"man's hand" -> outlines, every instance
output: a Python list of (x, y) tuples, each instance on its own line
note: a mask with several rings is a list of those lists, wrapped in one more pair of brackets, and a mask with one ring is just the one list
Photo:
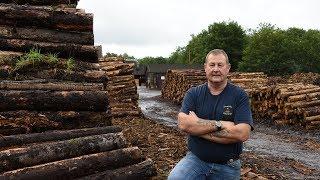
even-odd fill
[(186, 113), (180, 112), (178, 115), (178, 127), (183, 131), (193, 135), (201, 135), (209, 133), (214, 131), (215, 129), (214, 121), (200, 119), (193, 111), (190, 111), (189, 114), (184, 114)]

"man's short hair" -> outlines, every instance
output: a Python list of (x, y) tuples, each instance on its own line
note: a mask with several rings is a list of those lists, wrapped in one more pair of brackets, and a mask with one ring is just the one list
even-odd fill
[(220, 49), (214, 49), (210, 51), (206, 56), (205, 63), (207, 63), (208, 56), (212, 54), (213, 55), (217, 55), (221, 54), (225, 56), (227, 64), (231, 65), (230, 64), (229, 61), (228, 56), (224, 50)]

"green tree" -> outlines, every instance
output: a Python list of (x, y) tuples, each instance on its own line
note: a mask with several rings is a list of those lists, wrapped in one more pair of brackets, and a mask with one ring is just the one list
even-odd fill
[(282, 75), (291, 74), (297, 72), (320, 72), (320, 54), (319, 50), (320, 46), (320, 32), (317, 30), (310, 30), (306, 31), (299, 28), (290, 28), (286, 30), (282, 30), (269, 24), (261, 24), (259, 29), (255, 31), (250, 35), (249, 42), (243, 53), (243, 62), (240, 63), (238, 71), (262, 71), (270, 75)]
[(147, 56), (149, 57), (145, 57), (143, 58), (138, 60), (139, 64), (145, 64), (143, 65), (150, 64), (166, 64), (167, 62), (167, 58), (161, 57), (153, 57)]
[(210, 24), (207, 29), (196, 35), (191, 35), (191, 39), (188, 43), (186, 47), (182, 48), (178, 48), (169, 58), (170, 62), (172, 63), (176, 62), (190, 64), (203, 64), (205, 60), (206, 55), (210, 50), (219, 48), (220, 49), (224, 49), (229, 56), (230, 62), (233, 69), (236, 69), (238, 64), (242, 58), (242, 52), (245, 44), (246, 36), (245, 31), (235, 22), (223, 22), (219, 23)]
[(185, 51), (185, 47), (179, 47), (176, 49), (177, 50), (172, 53), (171, 54), (167, 61), (170, 64), (184, 64), (186, 63), (186, 59), (185, 55), (186, 55)]

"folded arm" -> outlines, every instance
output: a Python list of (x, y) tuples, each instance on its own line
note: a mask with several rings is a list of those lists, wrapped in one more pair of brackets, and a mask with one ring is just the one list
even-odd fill
[(244, 123), (236, 124), (236, 126), (233, 122), (227, 121), (221, 121), (222, 125), (222, 130), (217, 132), (216, 121), (214, 120), (209, 120), (198, 118), (194, 112), (190, 111), (189, 115), (182, 112), (178, 113), (178, 128), (192, 135), (198, 136), (210, 141), (218, 143), (227, 144), (238, 142), (242, 142), (246, 141), (249, 137), (251, 129), (251, 125)]

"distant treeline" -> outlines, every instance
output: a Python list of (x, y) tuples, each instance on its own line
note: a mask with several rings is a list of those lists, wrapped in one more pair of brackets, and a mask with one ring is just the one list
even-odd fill
[(203, 64), (207, 53), (211, 50), (216, 48), (223, 49), (228, 53), (232, 67), (232, 71), (247, 71), (245, 72), (262, 71), (269, 75), (282, 75), (291, 74), (297, 72), (320, 72), (320, 30), (306, 30), (299, 28), (290, 28), (286, 30), (281, 29), (269, 24), (261, 24), (257, 30), (246, 31), (234, 21), (231, 22), (222, 22), (209, 25), (207, 29), (196, 35), (191, 35), (191, 39), (185, 47), (179, 47), (171, 54), (169, 58), (157, 57), (146, 57), (139, 60), (139, 64), (166, 63), (172, 64), (176, 63), (183, 64)]

